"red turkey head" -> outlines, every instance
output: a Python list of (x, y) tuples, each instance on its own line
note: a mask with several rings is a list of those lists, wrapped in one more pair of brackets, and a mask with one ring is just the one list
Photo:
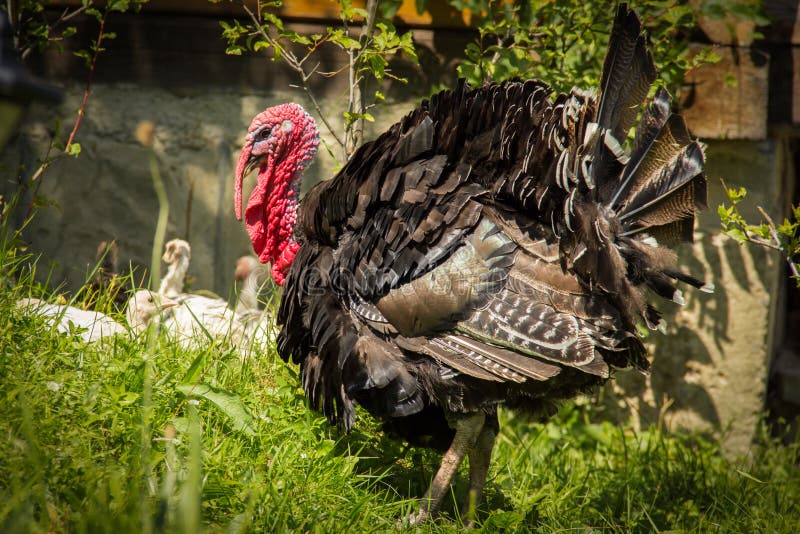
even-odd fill
[(245, 176), (257, 166), (258, 170), (258, 182), (251, 194), (244, 212), (246, 227), (255, 252), (262, 263), (271, 262), (273, 279), (281, 286), (300, 245), (292, 239), (296, 218), (297, 204), (302, 173), (306, 165), (315, 155), (319, 141), (318, 132), (313, 118), (298, 104), (289, 103), (269, 108), (256, 116), (250, 124), (244, 145), (238, 159), (235, 178), (235, 210), (237, 219), (241, 220), (242, 198), (242, 183)]

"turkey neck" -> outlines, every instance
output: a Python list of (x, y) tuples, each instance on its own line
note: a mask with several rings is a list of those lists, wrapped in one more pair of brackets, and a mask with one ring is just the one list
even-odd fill
[(161, 282), (159, 290), (159, 294), (170, 296), (175, 296), (183, 291), (183, 282), (188, 269), (189, 259), (185, 257), (181, 256), (177, 261), (169, 265), (168, 270)]
[(298, 200), (304, 162), (292, 152), (287, 157), (276, 161), (273, 155), (269, 156), (267, 161), (259, 170), (257, 190), (245, 210), (245, 219), (248, 226), (255, 229), (261, 226), (263, 233), (251, 233), (251, 239), (262, 241), (263, 247), (259, 254), (260, 261), (264, 263), (268, 262), (272, 264), (271, 274), (276, 283), (282, 285), (291, 264), (300, 246), (292, 237), (297, 218)]

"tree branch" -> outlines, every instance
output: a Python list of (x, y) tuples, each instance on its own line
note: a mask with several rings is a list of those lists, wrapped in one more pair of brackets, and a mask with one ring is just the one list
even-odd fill
[(78, 112), (78, 116), (65, 147), (64, 152), (68, 152), (76, 134), (86, 110), (92, 80), (97, 58), (101, 50), (101, 46), (103, 38), (106, 19), (108, 14), (108, 10), (106, 10), (102, 17), (93, 55), (88, 74), (82, 102), (81, 107)]
[(242, 7), (256, 26), (259, 32), (266, 41), (272, 46), (281, 49), (286, 62), (293, 70), (299, 74), (302, 81), (302, 87), (312, 104), (318, 116), (337, 143), (344, 149), (346, 145), (340, 138), (323, 113), (320, 106), (307, 83), (309, 75), (307, 75), (301, 64), (291, 51), (283, 49), (276, 40), (270, 37), (264, 29), (259, 19), (244, 2)]
[[(93, 6), (93, 0), (89, 0), (86, 5), (82, 5), (70, 13), (69, 8), (65, 8), (64, 12), (53, 23), (49, 25), (45, 23), (48, 35), (62, 24), (70, 20)], [(29, 56), (35, 46), (32, 43), (20, 52), (20, 58), (24, 61)], [(48, 36), (47, 41), (61, 40), (63, 37), (50, 39)]]
[(351, 125), (349, 138), (350, 146), (346, 148), (347, 156), (360, 144), (363, 138), (364, 120), (362, 116), (366, 108), (365, 92), (366, 78), (356, 76), (360, 63), (362, 51), (366, 49), (374, 33), (378, 4), (378, 0), (367, 0), (367, 16), (360, 40), (362, 46), (359, 51), (349, 50), (350, 62), (350, 96), (349, 111), (360, 117)]
[[(108, 10), (106, 10), (101, 21), (95, 48), (90, 66), (81, 106), (69, 137), (63, 151), (56, 154), (51, 158), (50, 153), (52, 147), (52, 143), (45, 157), (38, 169), (32, 175), (30, 181), (36, 183), (31, 201), (28, 207), (26, 218), (30, 216), (41, 185), (40, 177), (52, 162), (68, 154), (87, 108), (92, 78), (95, 68), (97, 58), (101, 50), (101, 45), (104, 33), (104, 28)], [(92, 2), (89, 2), (86, 7), (90, 6)]]
[(776, 248), (782, 252), (792, 273), (792, 276), (796, 278), (800, 278), (800, 273), (790, 254), (786, 251), (782, 242), (777, 232), (776, 226), (770, 216), (763, 210), (761, 206), (757, 206), (758, 211), (767, 222), (768, 227), (773, 240), (777, 246)]
[[(727, 224), (731, 224), (735, 227), (739, 229), (747, 242), (763, 247), (779, 251), (783, 253), (783, 249), (764, 239), (759, 236), (753, 234), (748, 230), (746, 222), (739, 213), (736, 203), (732, 201), (732, 208), (736, 215), (738, 220)], [(729, 189), (723, 177), (720, 177), (720, 181), (726, 194)]]

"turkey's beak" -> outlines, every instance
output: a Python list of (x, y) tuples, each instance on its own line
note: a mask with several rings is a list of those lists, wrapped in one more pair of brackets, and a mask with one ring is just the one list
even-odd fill
[(171, 299), (167, 297), (162, 296), (160, 302), (158, 306), (159, 310), (164, 310), (173, 307), (177, 306), (180, 304), (178, 302)]
[(235, 177), (235, 196), (234, 200), (235, 204), (235, 212), (237, 220), (241, 220), (241, 215), (243, 210), (242, 187), (244, 178), (260, 163), (262, 156), (252, 154), (252, 139), (247, 139), (238, 158)]

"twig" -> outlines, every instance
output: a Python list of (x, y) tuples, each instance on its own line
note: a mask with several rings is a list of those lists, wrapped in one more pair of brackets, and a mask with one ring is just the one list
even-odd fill
[[(56, 160), (68, 154), (87, 107), (91, 84), (97, 58), (101, 49), (101, 45), (104, 33), (104, 27), (108, 10), (106, 10), (102, 18), (94, 52), (90, 66), (81, 107), (79, 109), (77, 117), (64, 150), (56, 154), (51, 159), (50, 154), (51, 145), (44, 159), (38, 168), (31, 177), (30, 182), (36, 182), (31, 201), (28, 207), (26, 218), (29, 217), (33, 209), (33, 205), (41, 185), (41, 181), (37, 181), (48, 167)], [(76, 12), (69, 16), (66, 20), (78, 13)], [(85, 7), (92, 6), (90, 1)]]
[[(734, 223), (734, 225), (740, 228), (746, 241), (756, 245), (775, 250), (784, 253), (784, 249), (758, 236), (754, 235), (748, 230), (746, 225)], [(719, 179), (725, 191), (729, 189), (723, 177)], [(741, 217), (735, 203), (732, 206), (738, 216)]]
[[(71, 12), (69, 12), (69, 8), (66, 8), (60, 17), (51, 25), (46, 25), (47, 29), (48, 35), (59, 26), (85, 11), (93, 6), (93, 1), (89, 0), (86, 5), (82, 5)], [(31, 53), (34, 47), (33, 45), (28, 45), (20, 54), (21, 59), (24, 61)], [(64, 36), (55, 38), (57, 37), (46, 39), (49, 41), (61, 40)]]
[(68, 152), (76, 134), (86, 110), (92, 80), (97, 58), (101, 50), (101, 46), (104, 34), (104, 28), (108, 11), (107, 9), (102, 17), (94, 51), (88, 74), (82, 102), (77, 118), (64, 150), (64, 152)]
[(800, 277), (800, 273), (790, 254), (785, 249), (781, 240), (777, 233), (776, 227), (770, 216), (763, 210), (761, 206), (757, 206), (758, 211), (767, 222), (768, 227), (773, 240), (778, 246), (777, 248), (782, 252), (787, 262), (792, 273), (792, 276), (796, 278)]
[[(346, 137), (346, 142), (349, 141), (349, 146), (345, 147), (347, 158), (360, 143), (363, 137), (364, 120), (363, 115), (366, 107), (365, 94), (366, 78), (356, 76), (361, 58), (361, 50), (365, 50), (373, 35), (376, 22), (378, 0), (367, 0), (367, 16), (363, 31), (360, 37), (361, 46), (359, 50), (348, 49), (350, 73), (350, 101), (348, 107), (350, 112), (359, 116), (355, 123), (350, 125)], [(349, 31), (348, 21), (344, 21), (345, 27)]]
[(242, 6), (244, 10), (255, 24), (263, 38), (271, 45), (281, 50), (287, 64), (300, 75), (302, 82), (302, 87), (312, 104), (319, 117), (329, 132), (340, 146), (344, 149), (346, 145), (339, 137), (334, 129), (330, 124), (322, 111), (307, 82), (310, 76), (304, 70), (301, 64), (291, 51), (283, 49), (278, 42), (271, 38), (266, 32), (261, 24), (259, 19), (244, 2)]
[[(31, 178), (31, 182), (36, 182), (30, 202), (26, 213), (25, 220), (29, 219), (32, 213), (34, 204), (36, 200), (41, 185), (41, 181), (37, 181), (40, 176), (49, 165), (51, 163), (60, 157), (66, 154), (63, 152), (59, 152), (51, 158), (50, 154), (53, 148), (53, 141), (49, 145), (43, 162)], [(23, 183), (22, 185), (26, 187), (28, 185)]]

